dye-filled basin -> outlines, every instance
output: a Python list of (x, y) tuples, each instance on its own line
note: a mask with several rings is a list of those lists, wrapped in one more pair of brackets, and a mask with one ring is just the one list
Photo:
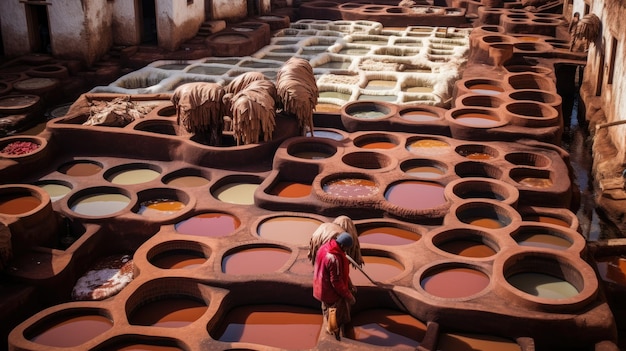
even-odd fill
[(78, 192), (68, 199), (68, 204), (71, 210), (76, 213), (81, 215), (88, 216), (101, 217), (108, 216), (121, 211), (127, 208), (131, 201), (130, 195), (122, 189), (111, 187), (97, 187), (95, 188), (88, 188)]
[(408, 121), (415, 122), (427, 122), (440, 120), (443, 118), (439, 114), (434, 111), (429, 110), (427, 107), (413, 107), (409, 108), (405, 108), (400, 110), (398, 114), (400, 118)]
[(133, 211), (145, 217), (156, 218), (168, 217), (174, 215), (179, 215), (183, 213), (190, 201), (190, 197), (182, 190), (171, 188), (154, 188), (141, 191), (137, 194), (138, 198), (138, 206), (133, 207)]
[(448, 111), (446, 115), (450, 117), (451, 121), (463, 126), (477, 128), (491, 128), (504, 125), (507, 121), (499, 115), (497, 111), (491, 108), (469, 107), (460, 107)]
[(493, 147), (487, 145), (475, 144), (464, 144), (456, 147), (455, 150), (459, 155), (472, 160), (482, 160), (484, 161), (491, 160), (498, 157), (499, 153), (497, 149)]
[(204, 186), (210, 183), (209, 174), (204, 174), (203, 170), (192, 168), (187, 168), (178, 170), (166, 175), (162, 178), (162, 182), (168, 185), (176, 187), (187, 188), (192, 188)]
[(126, 185), (139, 184), (151, 181), (159, 177), (160, 175), (160, 169), (154, 165), (137, 163), (135, 164), (127, 164), (111, 168), (104, 173), (104, 178), (113, 184), (122, 185)]
[(290, 216), (276, 216), (264, 219), (260, 222), (257, 228), (257, 234), (262, 238), (291, 244), (302, 245), (308, 244), (313, 233), (322, 222), (316, 219), (306, 217)]
[(416, 138), (408, 139), (406, 149), (414, 154), (421, 155), (426, 155), (431, 156), (440, 155), (448, 153), (451, 149), (451, 145), (447, 142), (443, 140), (433, 138), (421, 137)]
[(421, 240), (422, 235), (414, 231), (398, 226), (382, 223), (377, 224), (369, 224), (364, 227), (362, 226), (358, 228), (359, 232), (359, 242), (362, 244), (373, 244), (394, 246), (411, 244)]
[(322, 327), (323, 317), (319, 310), (289, 305), (263, 304), (261, 305), (245, 305), (236, 307), (227, 312), (215, 329), (209, 331), (210, 335), (217, 340), (225, 342), (240, 342), (258, 344), (283, 349), (311, 349), (317, 345), (318, 337)]
[(479, 200), (472, 200), (459, 204), (452, 212), (456, 217), (460, 221), (467, 224), (487, 229), (501, 229), (511, 224), (514, 219), (519, 219), (519, 214), (512, 208), (504, 204)]
[(406, 313), (388, 309), (376, 308), (359, 312), (352, 317), (352, 324), (354, 328), (354, 340), (367, 344), (391, 348), (400, 348), (415, 349), (423, 340), (426, 333), (426, 325), (421, 321)]
[[(311, 160), (324, 159), (328, 158), (332, 156), (337, 152), (337, 148), (334, 146), (324, 142), (308, 142), (304, 142), (294, 143), (288, 146), (287, 151), (289, 155), (299, 158), (304, 159)], [(315, 132), (316, 137), (319, 135)]]
[(553, 187), (554, 184), (553, 179), (554, 176), (552, 171), (543, 169), (537, 169), (522, 167), (513, 168), (509, 171), (509, 175), (511, 179), (521, 185), (529, 188), (542, 189), (547, 189)]
[(525, 247), (540, 248), (559, 250), (566, 250), (574, 246), (582, 249), (582, 245), (575, 245), (577, 243), (582, 240), (577, 232), (573, 232), (566, 228), (554, 227), (540, 225), (524, 224), (517, 230), (511, 234), (512, 238), (516, 241), (518, 245)]
[(437, 351), (489, 351), (493, 350), (502, 351), (522, 351), (521, 345), (512, 340), (495, 336), (475, 334), (447, 333), (443, 333), (439, 335), (437, 343)]
[(20, 215), (29, 213), (39, 208), (43, 208), (44, 203), (38, 193), (29, 188), (21, 186), (12, 186), (3, 186), (0, 190), (0, 214), (9, 215)]
[(626, 287), (626, 258), (619, 256), (606, 256), (602, 257), (596, 258), (596, 265), (598, 272), (600, 278), (605, 282), (609, 282), (618, 285), (622, 287)]
[(93, 161), (89, 160), (78, 160), (62, 164), (58, 169), (58, 171), (67, 175), (74, 177), (82, 177), (91, 176), (99, 173), (103, 168), (102, 164), (98, 162)]
[(41, 154), (47, 144), (47, 140), (43, 138), (32, 136), (10, 136), (0, 139), (0, 157), (8, 159), (21, 160), (33, 159), (36, 154)]
[(491, 199), (503, 202), (509, 204), (516, 204), (519, 198), (519, 191), (514, 186), (499, 180), (484, 178), (462, 178), (449, 183), (446, 189), (446, 197), (453, 200), (462, 199), (462, 200), (473, 199)]
[(532, 214), (522, 214), (523, 221), (537, 222), (543, 224), (551, 224), (567, 228), (570, 228), (572, 225), (572, 220), (563, 216), (559, 217), (559, 216), (548, 214), (530, 213)]
[(407, 175), (418, 178), (429, 179), (434, 179), (441, 178), (447, 171), (447, 166), (443, 163), (435, 160), (429, 159), (411, 159), (403, 162), (400, 166), (401, 170), (405, 172)]
[(455, 166), (455, 173), (459, 176), (463, 178), (469, 178), (476, 177), (496, 179), (501, 179), (503, 175), (503, 172), (499, 166), (492, 164), (480, 161), (466, 161), (464, 162), (458, 162)]
[(465, 87), (470, 93), (486, 95), (498, 95), (504, 92), (504, 89), (499, 81), (492, 80), (486, 79), (472, 79), (465, 82)]
[(546, 167), (551, 164), (551, 160), (547, 157), (543, 155), (535, 153), (529, 152), (510, 152), (512, 153), (507, 153), (504, 157), (506, 161), (518, 166)]
[(174, 240), (176, 241), (167, 241), (160, 243), (149, 250), (147, 254), (148, 261), (153, 265), (162, 269), (190, 269), (195, 268), (205, 263), (210, 255), (210, 249), (196, 242), (192, 241)]
[(312, 190), (312, 185), (305, 183), (290, 181), (279, 181), (269, 190), (269, 194), (281, 197), (288, 198), (298, 198), (305, 197), (310, 195)]
[(179, 127), (174, 121), (164, 120), (148, 120), (144, 121), (141, 121), (134, 127), (136, 130), (148, 132), (157, 134), (175, 136), (181, 133), (179, 131)]
[(495, 239), (488, 233), (481, 230), (466, 228), (454, 228), (444, 230), (433, 235), (432, 244), (438, 249), (453, 255), (469, 258), (488, 258), (494, 256), (499, 250), (499, 246)]
[(256, 179), (251, 179), (232, 177), (231, 179), (222, 181), (214, 186), (211, 191), (212, 195), (219, 200), (226, 203), (245, 205), (254, 205), (254, 193), (259, 186), (260, 182)]
[(244, 275), (255, 275), (267, 273), (271, 273), (279, 271), (289, 259), (291, 255), (291, 251), (281, 247), (275, 246), (248, 246), (235, 248), (225, 253), (222, 259), (222, 272), (227, 274)]
[(444, 194), (444, 186), (438, 183), (432, 182), (414, 180), (416, 181), (400, 181), (390, 185), (385, 192), (385, 198), (389, 203), (402, 208), (414, 210), (424, 210), (436, 208), (446, 204), (446, 200)]
[(119, 337), (113, 342), (109, 342), (103, 346), (96, 349), (99, 351), (184, 351), (186, 350), (176, 345), (180, 342), (172, 339), (160, 337), (142, 337), (140, 342), (137, 337), (132, 335)]
[(375, 252), (368, 252), (365, 249), (362, 257), (365, 262), (363, 268), (367, 276), (366, 276), (359, 270), (351, 266), (350, 271), (350, 276), (354, 285), (365, 285), (372, 284), (370, 280), (366, 277), (368, 276), (376, 282), (383, 282), (390, 281), (397, 277), (404, 272), (405, 268), (403, 264), (394, 258), (383, 256), (385, 252), (380, 252), (380, 256)]
[(459, 263), (444, 263), (442, 264), (437, 264), (424, 270), (420, 273), (416, 274), (416, 280), (415, 285), (420, 287), (427, 293), (435, 297), (451, 299), (462, 299), (474, 296), (486, 290), (490, 283), (490, 279), (489, 275), (478, 267)]
[(176, 232), (183, 234), (210, 237), (222, 237), (233, 233), (241, 224), (240, 220), (234, 216), (229, 214), (213, 212), (215, 213), (202, 213), (181, 221), (176, 224), (175, 227)]
[(372, 180), (356, 176), (346, 176), (344, 177), (337, 177), (325, 180), (322, 183), (322, 188), (325, 193), (333, 196), (345, 198), (355, 198), (371, 196), (379, 192), (379, 186)]
[(206, 312), (207, 308), (205, 302), (198, 299), (183, 295), (179, 296), (173, 295), (155, 299), (149, 299), (131, 312), (128, 319), (131, 325), (151, 326), (169, 328), (178, 328), (186, 326), (194, 322), (198, 319)]
[[(328, 139), (340, 141), (345, 139), (344, 135), (336, 131), (323, 129), (315, 128), (313, 132), (307, 131), (306, 136), (309, 137), (323, 138)], [(335, 153), (336, 151), (335, 149), (331, 154), (331, 155)]]
[[(365, 120), (388, 118), (392, 116), (397, 110), (391, 105), (375, 101), (355, 101), (344, 105), (342, 114), (347, 117), (356, 119)], [(397, 98), (394, 96), (392, 101)], [(376, 98), (372, 98), (368, 100), (373, 100)]]
[(353, 167), (364, 169), (379, 169), (386, 168), (392, 165), (392, 158), (382, 153), (376, 152), (365, 151), (361, 152), (354, 152), (346, 154), (342, 157), (342, 161), (346, 164)]
[(47, 318), (23, 333), (26, 338), (35, 343), (52, 347), (76, 347), (97, 337), (104, 333), (113, 327), (113, 323), (110, 318), (102, 314), (97, 310), (84, 310), (65, 313), (61, 312)]
[(353, 141), (354, 145), (360, 148), (367, 149), (390, 149), (396, 147), (400, 142), (398, 138), (391, 134), (385, 133), (369, 133), (355, 137)]
[(516, 101), (505, 103), (503, 106), (509, 116), (512, 124), (527, 127), (541, 127), (556, 126), (562, 124), (559, 111), (554, 107), (546, 103), (534, 101)]
[(51, 180), (49, 181), (42, 181), (35, 184), (44, 190), (49, 195), (52, 202), (58, 201), (64, 197), (72, 191), (72, 187), (71, 183), (63, 181), (57, 180)]

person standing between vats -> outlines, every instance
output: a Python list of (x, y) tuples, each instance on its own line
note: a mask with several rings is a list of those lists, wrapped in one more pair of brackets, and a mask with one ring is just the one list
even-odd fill
[(324, 317), (326, 331), (334, 336), (339, 340), (341, 331), (345, 337), (347, 331), (347, 325), (351, 320), (350, 310), (352, 305), (356, 304), (355, 294), (356, 290), (351, 281), (350, 276), (350, 268), (346, 253), (353, 245), (353, 240), (351, 235), (344, 231), (334, 239), (328, 241), (319, 248), (316, 255), (314, 266), (313, 294), (315, 298), (321, 302), (322, 310)]

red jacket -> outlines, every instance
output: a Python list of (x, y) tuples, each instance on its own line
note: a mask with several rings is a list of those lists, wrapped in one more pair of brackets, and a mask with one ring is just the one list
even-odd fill
[(341, 298), (350, 299), (352, 295), (349, 288), (350, 282), (349, 273), (349, 263), (344, 252), (339, 246), (335, 240), (330, 240), (321, 246), (317, 253), (314, 268), (313, 295), (316, 299), (327, 304), (333, 304)]

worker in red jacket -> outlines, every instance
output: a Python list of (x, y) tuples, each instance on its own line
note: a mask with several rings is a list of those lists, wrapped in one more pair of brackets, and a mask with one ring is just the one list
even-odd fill
[(350, 322), (350, 307), (356, 303), (354, 295), (356, 291), (349, 277), (350, 271), (349, 263), (345, 252), (351, 248), (353, 244), (352, 236), (345, 231), (337, 236), (334, 240), (330, 240), (321, 246), (318, 250), (314, 265), (314, 270), (313, 293), (314, 297), (321, 302), (327, 332), (334, 335), (339, 341), (340, 329), (346, 334), (345, 325)]

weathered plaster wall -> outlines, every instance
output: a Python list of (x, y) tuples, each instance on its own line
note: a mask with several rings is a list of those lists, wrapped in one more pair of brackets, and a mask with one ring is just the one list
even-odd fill
[(10, 56), (17, 56), (30, 52), (30, 43), (28, 35), (26, 15), (25, 14), (25, 5), (16, 1), (8, 1), (0, 1), (0, 25), (2, 29), (2, 38), (4, 47), (5, 55)]
[(116, 45), (136, 45), (140, 43), (141, 39), (140, 25), (137, 0), (132, 1), (126, 0), (128, 1), (113, 1), (112, 6), (113, 16), (112, 20), (113, 26), (112, 30), (114, 43)]
[(210, 12), (212, 15), (212, 19), (216, 20), (221, 19), (225, 20), (240, 19), (247, 17), (247, 1), (243, 0), (212, 0), (212, 7)]
[(185, 0), (156, 0), (157, 31), (159, 47), (169, 50), (174, 51), (185, 41), (193, 37), (197, 32), (204, 19), (204, 2), (200, 0), (194, 0), (191, 4)]
[(49, 8), (50, 31), (53, 53), (56, 57), (63, 58), (81, 59), (89, 66), (110, 49), (112, 42), (112, 35), (111, 31), (112, 15), (110, 2), (103, 0), (91, 0), (89, 1), (62, 1), (54, 2)]

